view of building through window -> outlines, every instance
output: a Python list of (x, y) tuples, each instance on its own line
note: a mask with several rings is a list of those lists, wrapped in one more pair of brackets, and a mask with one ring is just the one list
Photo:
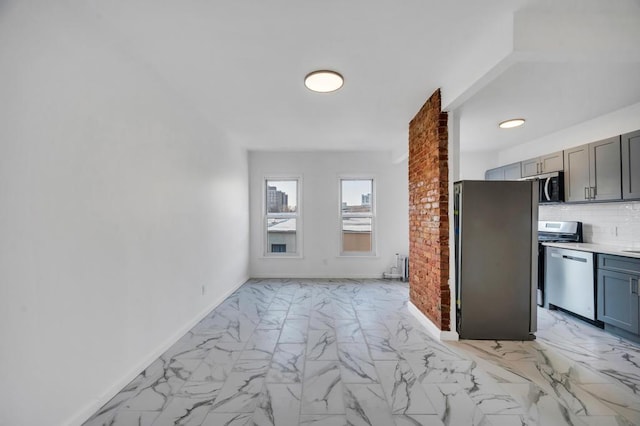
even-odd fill
[[(298, 179), (282, 179), (276, 180), (266, 179), (265, 184), (265, 206), (266, 214), (265, 219), (266, 237), (265, 254), (298, 254), (299, 220), (299, 211), (297, 203), (299, 184)], [(341, 254), (373, 254), (373, 179), (340, 179), (340, 194)]]
[(373, 179), (341, 179), (341, 224), (342, 246), (342, 253), (354, 253), (365, 254), (373, 252)]
[(297, 208), (297, 180), (287, 180), (277, 181), (267, 180), (267, 213), (285, 213), (296, 212)]
[(265, 220), (267, 237), (266, 246), (266, 250), (267, 254), (274, 253), (297, 254), (297, 239), (298, 209), (297, 205), (298, 187), (298, 179), (284, 179), (282, 180), (266, 180), (266, 198), (265, 202), (266, 210), (266, 216)]

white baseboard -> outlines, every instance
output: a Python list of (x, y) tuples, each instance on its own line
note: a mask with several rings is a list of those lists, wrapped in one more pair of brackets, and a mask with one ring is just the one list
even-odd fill
[[(374, 275), (370, 274), (344, 274), (334, 275), (312, 274), (305, 274), (302, 277), (301, 274), (288, 274), (278, 273), (272, 274), (266, 273), (268, 274), (251, 274), (251, 278), (260, 279), (276, 279), (280, 278), (287, 279), (383, 279), (382, 273)], [(391, 281), (399, 281), (397, 280), (388, 280)]]
[(414, 316), (427, 330), (427, 331), (437, 339), (441, 341), (455, 341), (459, 340), (459, 336), (457, 332), (451, 331), (442, 331), (426, 316), (411, 302), (409, 300), (408, 306), (409, 310)]
[(104, 392), (102, 396), (93, 400), (71, 417), (64, 425), (80, 425), (87, 420), (135, 378), (154, 361), (158, 358), (192, 328), (197, 324), (209, 313), (219, 305), (230, 295), (245, 283), (249, 278), (245, 276), (244, 280), (237, 284), (221, 295), (212, 303), (177, 331), (131, 369)]

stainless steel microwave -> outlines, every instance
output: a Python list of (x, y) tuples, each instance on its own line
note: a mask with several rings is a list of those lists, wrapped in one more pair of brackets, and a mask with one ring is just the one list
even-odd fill
[(555, 172), (546, 174), (534, 176), (524, 180), (533, 180), (537, 182), (539, 186), (539, 203), (555, 203), (564, 202), (564, 172)]

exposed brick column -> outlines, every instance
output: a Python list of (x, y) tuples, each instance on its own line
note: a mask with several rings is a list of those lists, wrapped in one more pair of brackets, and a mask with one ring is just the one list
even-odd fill
[(447, 113), (441, 111), (441, 95), (439, 89), (426, 102), (410, 123), (409, 130), (409, 203), (410, 247), (409, 251), (410, 291), (410, 300), (419, 309), (436, 325), (442, 330), (450, 330), (449, 252), (448, 187), (448, 142)]

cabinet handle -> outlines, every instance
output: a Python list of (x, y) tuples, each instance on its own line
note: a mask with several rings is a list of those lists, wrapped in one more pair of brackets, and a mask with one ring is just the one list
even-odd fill
[(595, 187), (590, 187), (589, 190), (590, 197), (591, 199), (595, 199), (596, 195), (596, 187), (594, 186)]
[(589, 187), (585, 187), (584, 190), (584, 197), (586, 200), (590, 199), (590, 189)]
[(631, 277), (629, 278), (630, 286), (630, 294), (633, 295), (638, 295), (638, 278)]

